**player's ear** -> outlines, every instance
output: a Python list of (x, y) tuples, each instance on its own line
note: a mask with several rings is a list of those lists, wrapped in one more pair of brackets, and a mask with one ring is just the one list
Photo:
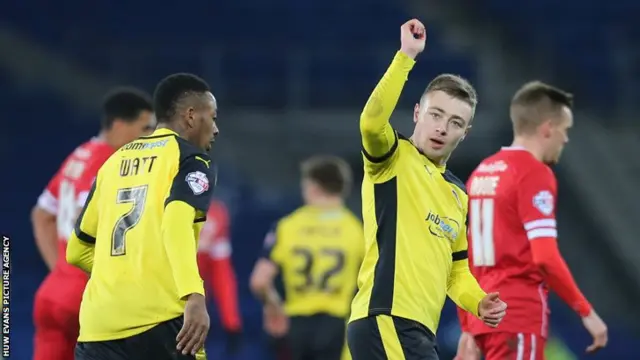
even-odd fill
[(416, 103), (414, 107), (413, 120), (414, 123), (417, 123), (419, 119), (420, 109), (420, 103)]
[(186, 112), (186, 118), (187, 126), (190, 128), (194, 128), (196, 125), (196, 121), (195, 110), (193, 107), (189, 107)]
[(539, 131), (540, 131), (544, 138), (548, 138), (552, 136), (553, 125), (551, 120), (545, 120), (539, 127)]

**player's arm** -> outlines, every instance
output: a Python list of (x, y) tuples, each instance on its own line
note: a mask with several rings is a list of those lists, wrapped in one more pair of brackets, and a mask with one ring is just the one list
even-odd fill
[(165, 210), (163, 215), (161, 228), (162, 238), (180, 299), (186, 299), (193, 294), (199, 294), (204, 296), (204, 286), (198, 270), (197, 257), (197, 245), (196, 238), (201, 227), (196, 221), (203, 217), (208, 208), (214, 183), (207, 163), (200, 160), (194, 155), (183, 160), (180, 165), (179, 170), (173, 181), (169, 195), (165, 201)]
[(256, 263), (250, 278), (250, 287), (254, 295), (266, 305), (280, 306), (282, 302), (280, 297), (275, 288), (274, 281), (279, 272), (279, 268), (278, 264), (280, 260), (280, 247), (278, 243), (278, 225), (268, 232), (265, 238), (263, 254)]
[(567, 304), (582, 317), (588, 316), (591, 311), (591, 306), (578, 287), (567, 265), (559, 251), (557, 241), (557, 232), (555, 212), (556, 190), (556, 181), (550, 170), (545, 172), (531, 171), (522, 178), (518, 190), (518, 214), (529, 239), (534, 263), (538, 266), (545, 277), (545, 281), (560, 297)]
[(224, 329), (230, 332), (237, 332), (241, 330), (241, 320), (239, 308), (236, 276), (231, 259), (232, 248), (229, 237), (230, 229), (230, 225), (228, 213), (223, 203), (213, 203), (213, 212), (209, 209), (209, 214), (215, 216), (215, 227), (208, 229), (206, 223), (201, 234), (202, 237), (208, 237), (206, 243), (211, 245), (206, 249), (209, 263), (209, 272), (208, 276), (213, 294), (218, 307)]
[[(364, 108), (360, 118), (360, 126), (365, 164), (365, 171), (376, 180), (384, 181), (393, 175), (387, 174), (397, 159), (398, 140), (397, 135), (389, 122), (409, 74), (415, 63), (415, 58), (424, 47), (424, 26), (416, 20), (412, 20), (401, 27), (401, 50), (397, 52), (390, 66), (371, 94)], [(421, 39), (414, 38), (414, 33), (420, 31)]]
[(43, 192), (39, 197), (37, 203), (32, 209), (31, 216), (32, 228), (37, 247), (44, 261), (51, 271), (55, 265), (58, 256), (57, 239), (57, 225), (56, 227), (58, 204), (58, 193), (61, 175), (57, 173), (51, 180)]
[(479, 318), (479, 304), (486, 295), (469, 269), (468, 256), (467, 228), (466, 224), (461, 230), (456, 241), (453, 246), (452, 261), (452, 267), (447, 286), (447, 295), (461, 308)]
[(72, 233), (68, 241), (66, 252), (66, 259), (68, 263), (75, 266), (88, 273), (91, 273), (93, 264), (95, 244), (99, 218), (99, 207), (96, 194), (98, 190), (100, 179), (99, 174), (98, 177), (94, 182), (88, 195), (83, 208), (79, 215)]

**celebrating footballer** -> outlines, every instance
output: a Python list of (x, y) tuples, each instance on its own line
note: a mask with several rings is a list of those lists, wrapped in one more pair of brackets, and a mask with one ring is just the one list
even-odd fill
[(401, 26), (401, 46), (387, 71), (372, 93), (362, 113), (360, 121), (365, 174), (362, 185), (362, 206), (366, 248), (358, 279), (358, 291), (353, 301), (348, 333), (348, 345), (354, 360), (396, 359), (438, 359), (435, 337), (443, 304), (447, 295), (459, 306), (491, 327), (497, 326), (505, 315), (507, 307), (497, 293), (485, 294), (471, 273), (467, 261), (467, 238), (466, 234), (467, 196), (464, 186), (445, 166), (452, 152), (465, 137), (470, 129), (477, 101), (476, 91), (467, 81), (457, 76), (444, 74), (433, 79), (414, 108), (413, 119), (415, 126), (412, 137), (407, 138), (396, 132), (388, 122), (417, 56), (424, 50), (426, 37), (424, 25), (414, 18)]

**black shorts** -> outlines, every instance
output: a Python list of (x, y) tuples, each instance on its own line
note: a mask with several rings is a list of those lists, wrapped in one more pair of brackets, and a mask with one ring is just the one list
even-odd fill
[(353, 321), (348, 325), (347, 338), (349, 349), (353, 360), (384, 360), (388, 359), (395, 360), (439, 360), (438, 351), (434, 334), (423, 325), (412, 320), (384, 315), (379, 315)]
[(90, 342), (78, 342), (75, 349), (75, 360), (192, 360), (197, 358), (191, 355), (182, 355), (176, 348), (177, 344), (176, 337), (183, 325), (183, 316), (163, 322), (144, 332), (124, 339)]
[(324, 314), (319, 314), (310, 316), (292, 316), (290, 319), (290, 325), (289, 334), (287, 340), (291, 355), (292, 360), (340, 360), (345, 342), (346, 319)]

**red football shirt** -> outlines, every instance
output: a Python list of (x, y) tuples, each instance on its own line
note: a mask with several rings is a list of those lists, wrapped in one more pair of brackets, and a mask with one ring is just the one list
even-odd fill
[(236, 278), (231, 259), (232, 248), (229, 236), (230, 225), (228, 212), (225, 204), (219, 201), (213, 201), (207, 213), (207, 219), (202, 229), (198, 244), (198, 263), (201, 276), (209, 285), (218, 306), (218, 310), (223, 326), (226, 330), (235, 332), (241, 330), (241, 321), (239, 309)]
[(38, 199), (38, 206), (48, 212), (55, 215), (57, 220), (58, 244), (58, 258), (55, 266), (40, 286), (39, 295), (73, 311), (79, 311), (82, 296), (87, 279), (86, 275), (80, 270), (66, 263), (66, 247), (68, 239), (75, 225), (75, 221), (85, 202), (98, 171), (102, 165), (115, 150), (100, 139), (95, 138), (77, 147), (72, 154), (68, 156)]
[(484, 290), (488, 292), (499, 292), (501, 297), (508, 305), (507, 314), (497, 329), (490, 328), (474, 317), (466, 316), (466, 329), (474, 335), (492, 332), (505, 332), (538, 334), (543, 337), (547, 336), (549, 311), (547, 303), (548, 290), (538, 266), (534, 263), (530, 243), (537, 239), (557, 237), (555, 210), (557, 187), (556, 179), (551, 169), (523, 148), (507, 147), (484, 160), (471, 175), (467, 184), (469, 196), (469, 258), (471, 270)]

